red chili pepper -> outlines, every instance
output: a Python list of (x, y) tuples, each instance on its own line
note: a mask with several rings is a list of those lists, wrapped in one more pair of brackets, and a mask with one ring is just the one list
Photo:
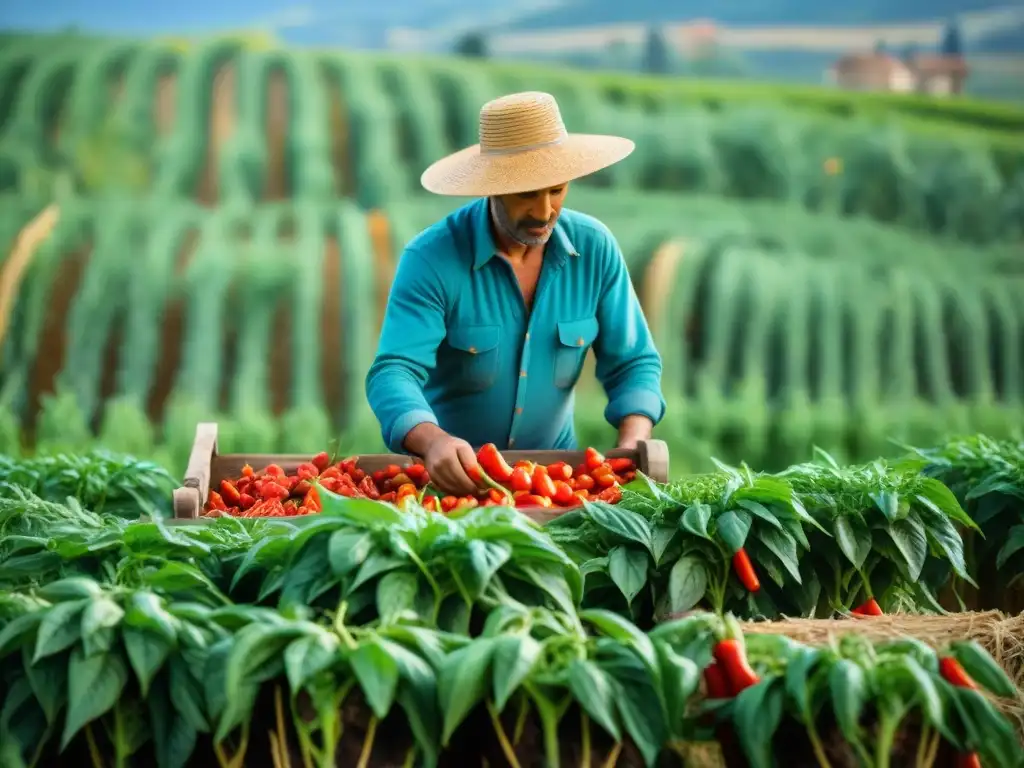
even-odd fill
[(565, 480), (554, 481), (554, 492), (551, 497), (554, 502), (560, 505), (565, 505), (575, 503), (576, 499), (572, 488)]
[(392, 479), (402, 472), (402, 468), (396, 464), (390, 464), (384, 470), (388, 479)]
[(240, 495), (239, 506), (243, 509), (247, 509), (254, 505), (256, 502), (255, 498), (251, 495), (247, 493), (241, 493)]
[(434, 512), (438, 511), (438, 501), (437, 496), (425, 496), (422, 503), (423, 509)]
[(574, 494), (581, 502), (589, 499), (589, 492), (586, 490), (579, 489), (581, 490), (575, 490)]
[(601, 488), (610, 488), (618, 483), (617, 477), (609, 471), (609, 472), (594, 477), (596, 485)]
[(978, 755), (976, 752), (971, 752), (967, 753), (958, 753), (956, 760), (956, 768), (982, 768), (982, 764)]
[(496, 504), (502, 504), (507, 495), (498, 490), (494, 488), (489, 488), (487, 494), (488, 499)]
[(473, 465), (465, 468), (465, 470), (467, 475), (473, 483), (480, 487), (485, 486), (485, 482), (482, 468), (478, 465)]
[(605, 463), (605, 458), (602, 454), (592, 447), (585, 448), (584, 457), (584, 462), (588, 470), (592, 470), (600, 466)]
[(598, 493), (595, 498), (600, 501), (610, 504), (616, 504), (620, 502), (622, 497), (621, 487), (617, 485), (613, 485), (602, 490)]
[(380, 495), (376, 487), (371, 478), (367, 477), (358, 484), (358, 490), (364, 494), (368, 498), (378, 500)]
[(530, 507), (544, 507), (548, 508), (552, 506), (551, 498), (533, 494), (526, 493), (515, 497), (515, 505), (517, 508)]
[(594, 488), (595, 484), (594, 478), (587, 473), (577, 475), (573, 478), (574, 482), (574, 486), (576, 490), (583, 490), (588, 491)]
[(749, 592), (757, 592), (760, 588), (760, 584), (749, 557), (743, 548), (741, 548), (733, 557), (732, 562), (735, 573), (744, 587)]
[(352, 474), (356, 472), (361, 472), (365, 477), (365, 472), (358, 468), (358, 457), (348, 457), (336, 463), (335, 467), (340, 471), (346, 474)]
[(420, 464), (412, 464), (405, 468), (405, 473), (413, 482), (422, 487), (424, 484), (423, 480), (426, 473), (426, 469), (424, 465)]
[(441, 499), (441, 508), (442, 512), (447, 513), (453, 510), (458, 502), (458, 498), (454, 496), (446, 496)]
[(514, 469), (510, 479), (510, 486), (514, 492), (519, 491), (529, 492), (532, 488), (532, 479), (530, 474), (524, 467), (518, 467)]
[(455, 506), (455, 510), (466, 509), (470, 509), (479, 506), (479, 502), (474, 496), (466, 496), (458, 499), (458, 500)]
[(354, 483), (358, 483), (367, 477), (367, 473), (361, 469), (356, 468), (349, 472), (343, 474), (342, 477), (349, 477)]
[(312, 457), (310, 463), (317, 468), (318, 472), (324, 471), (330, 464), (330, 455), (326, 452), (321, 452)]
[(373, 472), (371, 477), (373, 481), (376, 485), (381, 485), (388, 479), (387, 475), (386, 470), (382, 469)]
[(882, 616), (884, 613), (877, 602), (872, 596), (867, 601), (852, 610), (850, 613), (861, 616)]
[(226, 504), (232, 506), (237, 506), (241, 495), (233, 483), (227, 480), (222, 480), (220, 487), (220, 492), (223, 499)]
[(329, 467), (320, 474), (320, 480), (333, 479), (344, 477), (342, 470), (337, 467)]
[(958, 660), (949, 656), (945, 656), (940, 659), (939, 667), (941, 676), (948, 682), (955, 686), (974, 690), (978, 690), (978, 686), (962, 666)]
[(636, 471), (630, 471), (622, 474), (618, 479), (621, 484), (627, 484), (635, 479), (636, 475)]
[(481, 447), (476, 456), (477, 461), (489, 477), (499, 483), (508, 483), (513, 473), (513, 467), (509, 466), (495, 444), (489, 443)]
[(561, 480), (568, 481), (573, 475), (572, 467), (564, 461), (559, 461), (546, 466), (549, 476), (556, 480)]
[(607, 459), (607, 463), (616, 475), (635, 470), (635, 464), (633, 460), (627, 457), (619, 457)]
[(290, 490), (275, 482), (265, 482), (262, 486), (260, 492), (261, 497), (266, 500), (282, 500), (287, 498), (290, 494)]
[(312, 487), (306, 495), (303, 502), (304, 505), (316, 511), (320, 511), (321, 507), (319, 496), (315, 487)]
[(729, 693), (734, 697), (747, 688), (759, 682), (759, 678), (750, 666), (743, 648), (737, 640), (732, 638), (727, 638), (717, 643), (713, 650), (713, 654), (715, 659), (721, 667), (729, 684)]
[(712, 699), (723, 699), (729, 697), (729, 684), (723, 671), (717, 662), (712, 662), (704, 669), (704, 678), (707, 691), (707, 698)]
[(254, 474), (254, 470), (249, 464), (245, 464), (241, 470), (241, 475), (244, 477), (252, 477)]
[(282, 477), (286, 474), (280, 466), (276, 464), (269, 464), (264, 470), (265, 474), (278, 477)]
[(313, 479), (319, 476), (321, 471), (311, 461), (300, 465), (296, 468), (295, 475), (299, 480)]
[(532, 492), (536, 495), (552, 498), (555, 492), (554, 482), (547, 473), (546, 467), (539, 465), (534, 470), (532, 476)]

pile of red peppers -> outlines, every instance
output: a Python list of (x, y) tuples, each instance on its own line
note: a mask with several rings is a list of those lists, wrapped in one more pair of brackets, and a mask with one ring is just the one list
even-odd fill
[(369, 474), (359, 467), (357, 457), (349, 457), (333, 463), (326, 451), (318, 454), (289, 474), (275, 463), (257, 471), (246, 464), (238, 478), (222, 481), (218, 489), (210, 491), (203, 516), (280, 517), (318, 513), (321, 508), (315, 485), (343, 496), (383, 501), (403, 506), (415, 500), (426, 509), (445, 513), (478, 506), (540, 507), (569, 509), (589, 500), (617, 503), (621, 498), (621, 485), (635, 479), (635, 463), (629, 458), (606, 458), (594, 448), (586, 448), (583, 462), (575, 468), (562, 461), (547, 465), (522, 460), (510, 466), (494, 444), (487, 444), (477, 454), (477, 465), (467, 470), (480, 489), (477, 494), (463, 497), (439, 494), (431, 490), (429, 474), (423, 464), (392, 465)]

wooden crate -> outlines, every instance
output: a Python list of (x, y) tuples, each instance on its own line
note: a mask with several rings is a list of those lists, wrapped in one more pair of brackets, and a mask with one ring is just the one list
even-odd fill
[[(183, 485), (173, 491), (174, 519), (179, 520), (193, 520), (200, 517), (211, 488), (217, 488), (222, 480), (237, 477), (246, 464), (258, 469), (273, 463), (280, 465), (286, 472), (294, 471), (301, 463), (310, 461), (310, 455), (266, 454), (217, 454), (217, 423), (205, 422), (197, 425), (196, 434)], [(617, 449), (608, 452), (607, 457), (627, 457), (633, 460), (640, 471), (659, 482), (667, 482), (669, 465), (668, 447), (662, 440), (640, 441), (636, 450)], [(583, 461), (584, 451), (527, 451), (509, 450), (502, 453), (511, 463), (522, 459), (545, 464), (564, 461), (575, 467)], [(408, 455), (384, 454), (369, 454), (358, 456), (358, 466), (369, 474), (393, 463), (403, 467), (420, 461)], [(539, 508), (523, 510), (525, 514), (541, 523), (559, 514), (561, 510)]]

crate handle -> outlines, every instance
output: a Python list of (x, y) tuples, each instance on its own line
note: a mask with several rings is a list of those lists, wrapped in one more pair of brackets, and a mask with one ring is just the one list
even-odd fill
[(193, 447), (188, 463), (184, 479), (184, 487), (199, 491), (200, 504), (204, 504), (209, 495), (212, 463), (213, 459), (217, 454), (217, 435), (218, 431), (216, 422), (201, 422), (197, 424)]
[(662, 483), (668, 482), (669, 474), (669, 450), (666, 441), (655, 439), (637, 441), (638, 460), (638, 466), (642, 468), (645, 474), (653, 480)]

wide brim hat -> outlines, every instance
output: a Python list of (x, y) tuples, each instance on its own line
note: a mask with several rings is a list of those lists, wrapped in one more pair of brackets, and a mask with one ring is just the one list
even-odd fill
[(626, 158), (636, 148), (633, 141), (618, 136), (567, 133), (556, 101), (552, 95), (540, 92), (526, 92), (508, 95), (489, 102), (480, 110), (479, 143), (450, 155), (432, 164), (421, 176), (421, 184), (426, 190), (439, 195), (485, 197), (534, 191), (557, 186), (606, 168)]

